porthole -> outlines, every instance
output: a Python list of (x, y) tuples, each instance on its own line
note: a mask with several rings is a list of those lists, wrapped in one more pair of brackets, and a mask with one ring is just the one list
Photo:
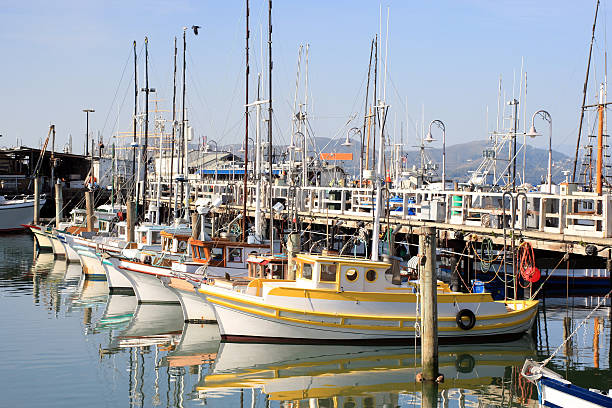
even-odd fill
[(356, 269), (352, 268), (350, 269), (348, 269), (345, 273), (346, 279), (351, 282), (355, 281), (358, 277), (358, 272)]
[(374, 282), (377, 278), (377, 274), (376, 270), (372, 269), (371, 269), (367, 271), (365, 275), (367, 281), (370, 282)]

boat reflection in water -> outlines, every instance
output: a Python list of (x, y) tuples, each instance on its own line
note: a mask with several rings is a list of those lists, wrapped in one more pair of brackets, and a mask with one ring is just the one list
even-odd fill
[(133, 316), (129, 324), (125, 330), (121, 332), (117, 338), (117, 346), (121, 348), (157, 345), (162, 344), (177, 344), (181, 337), (183, 326), (183, 313), (180, 305), (166, 304), (139, 304), (134, 312)]
[[(422, 385), (415, 380), (416, 374), (420, 372), (420, 349), (412, 347), (385, 347), (257, 344), (241, 343), (222, 343), (212, 371), (199, 382), (196, 388), (201, 399), (222, 395), (237, 389), (247, 388), (258, 389), (271, 400), (286, 401), (303, 401), (310, 406), (344, 406), (347, 402), (352, 406), (397, 406), (401, 394), (420, 392)], [(519, 367), (527, 356), (534, 354), (534, 346), (530, 337), (525, 337), (509, 343), (441, 346), (439, 350), (439, 372), (444, 375), (444, 382), (437, 387), (441, 391), (457, 388), (473, 390), (490, 385), (505, 377), (507, 366)]]
[(206, 364), (211, 364), (216, 359), (218, 350), (220, 345), (220, 336), (217, 324), (195, 324), (185, 323), (180, 341), (174, 350), (169, 353), (162, 360), (161, 364), (171, 366), (169, 367), (192, 366)]
[(130, 295), (109, 295), (104, 313), (100, 319), (96, 324), (96, 328), (101, 331), (106, 330), (122, 330), (126, 329), (132, 320), (135, 311), (138, 305), (136, 296)]

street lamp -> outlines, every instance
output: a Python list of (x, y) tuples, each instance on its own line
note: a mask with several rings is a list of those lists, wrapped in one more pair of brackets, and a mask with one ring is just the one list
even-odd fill
[(549, 123), (549, 141), (548, 158), (547, 181), (547, 185), (548, 193), (551, 194), (552, 192), (552, 128), (552, 117), (547, 111), (543, 110), (538, 110), (533, 114), (532, 119), (532, 124), (527, 136), (533, 138), (540, 135), (536, 131), (534, 123), (535, 119), (538, 114), (545, 120)]
[(89, 135), (89, 113), (92, 113), (96, 111), (93, 109), (83, 109), (83, 113), (84, 111), (86, 114), (86, 142), (85, 146), (86, 148), (85, 153), (86, 157), (89, 153), (88, 147), (89, 145), (88, 137)]
[(445, 156), (445, 127), (444, 123), (440, 120), (437, 119), (430, 122), (428, 134), (424, 140), (429, 143), (430, 143), (436, 140), (432, 136), (431, 131), (432, 125), (435, 124), (441, 129), (442, 129), (443, 137), (442, 160), (442, 190), (445, 191), (446, 189), (446, 179)]

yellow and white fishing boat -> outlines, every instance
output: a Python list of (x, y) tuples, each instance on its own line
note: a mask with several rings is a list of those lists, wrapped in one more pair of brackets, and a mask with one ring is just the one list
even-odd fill
[[(419, 341), (419, 303), (418, 284), (393, 285), (392, 263), (338, 256), (298, 254), (296, 258), (296, 280), (256, 279), (246, 282), (219, 279), (200, 285), (198, 292), (213, 306), (222, 338), (231, 341), (267, 341), (310, 343), (363, 342), (377, 341), (384, 342)], [(462, 293), (450, 291), (447, 285), (439, 283), (437, 297), (439, 342), (507, 341), (518, 337), (532, 327), (537, 311), (538, 300), (494, 301), (489, 293)]]

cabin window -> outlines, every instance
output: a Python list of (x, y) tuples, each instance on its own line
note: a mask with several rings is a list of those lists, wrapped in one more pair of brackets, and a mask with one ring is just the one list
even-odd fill
[(223, 248), (212, 248), (211, 253), (211, 260), (214, 261), (223, 261)]
[(307, 279), (311, 280), (312, 278), (312, 269), (313, 265), (308, 263), (304, 263), (302, 266), (302, 273), (301, 275), (303, 279)]
[(365, 275), (367, 281), (370, 282), (374, 282), (377, 278), (377, 271), (373, 269), (371, 269), (367, 271)]
[(99, 224), (99, 229), (102, 231), (107, 231), (107, 222), (100, 221)]
[(141, 243), (146, 244), (147, 244), (147, 236), (146, 232), (142, 232), (141, 235)]
[(391, 283), (393, 278), (393, 272), (392, 268), (390, 268), (386, 270), (384, 275), (386, 280)]
[(199, 247), (195, 246), (192, 246), (193, 257), (196, 258), (201, 259), (201, 257), (199, 251)]
[(151, 236), (151, 244), (159, 244), (161, 241), (161, 235), (159, 231), (152, 231)]
[(119, 227), (119, 235), (122, 236), (126, 234), (125, 229), (125, 227)]
[(241, 263), (243, 261), (242, 254), (242, 248), (229, 248), (229, 261), (232, 262), (237, 262)]
[(351, 282), (357, 280), (358, 276), (358, 272), (356, 269), (352, 268), (346, 270), (345, 275), (347, 280)]
[(336, 282), (337, 278), (337, 268), (335, 264), (321, 264), (321, 268), (320, 279), (321, 282)]

